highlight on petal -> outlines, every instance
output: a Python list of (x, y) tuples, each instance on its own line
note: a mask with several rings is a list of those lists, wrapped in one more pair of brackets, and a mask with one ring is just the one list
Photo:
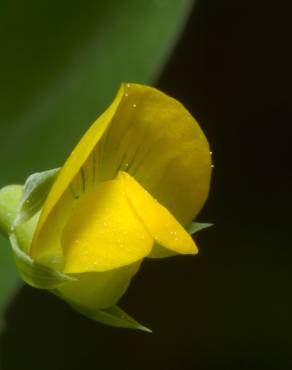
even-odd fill
[(75, 273), (97, 271), (105, 271), (128, 265), (142, 259), (150, 253), (153, 243), (153, 239), (133, 210), (128, 200), (123, 181), (111, 180), (102, 183), (88, 190), (85, 194), (78, 202), (62, 234), (62, 244), (64, 255), (64, 273)]
[(165, 207), (164, 207), (156, 200), (133, 178), (128, 174), (124, 172), (120, 172), (117, 178), (123, 181), (125, 190), (133, 208), (154, 240), (162, 246), (174, 252), (182, 254), (196, 254), (198, 251), (196, 246), (193, 240), (188, 233)]

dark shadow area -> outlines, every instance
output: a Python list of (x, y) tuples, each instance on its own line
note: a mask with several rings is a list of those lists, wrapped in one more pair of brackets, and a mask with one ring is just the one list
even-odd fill
[(197, 236), (200, 253), (197, 257), (180, 257), (157, 261), (146, 261), (121, 303), (121, 307), (153, 330), (153, 334), (110, 328), (92, 322), (76, 313), (52, 295), (26, 287), (21, 291), (7, 315), (8, 329), (1, 338), (2, 366), (3, 370), (66, 370), (94, 369), (107, 370), (230, 370), (244, 369), (287, 370), (292, 368), (292, 334), (291, 263), (292, 255), (290, 230), (292, 180), (289, 145), (291, 145), (291, 64), (292, 6), (287, 2), (261, 1), (200, 0), (194, 9), (188, 24), (157, 86), (178, 99), (195, 115), (209, 139), (214, 155), (214, 174), (210, 197), (198, 220), (214, 222), (215, 226)]

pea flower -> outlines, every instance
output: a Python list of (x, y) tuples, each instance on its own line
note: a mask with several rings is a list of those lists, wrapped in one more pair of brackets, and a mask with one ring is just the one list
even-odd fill
[[(208, 142), (196, 121), (178, 101), (151, 87), (135, 84), (122, 84), (113, 102), (88, 130), (74, 149), (61, 169), (31, 175), (23, 186), (11, 185), (0, 190), (0, 212), (8, 198), (13, 217), (13, 224), (8, 231), (17, 266), (24, 280), (36, 288), (47, 289), (62, 298), (78, 311), (95, 320), (115, 326), (145, 329), (116, 305), (145, 258), (162, 258), (178, 254), (197, 254), (197, 246), (186, 229), (200, 210), (208, 195), (211, 172), (211, 157)], [(193, 224), (194, 231), (208, 225)]]

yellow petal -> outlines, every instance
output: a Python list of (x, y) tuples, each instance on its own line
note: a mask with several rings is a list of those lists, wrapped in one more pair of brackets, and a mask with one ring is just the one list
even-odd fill
[(196, 254), (198, 251), (196, 245), (191, 237), (169, 211), (160, 204), (133, 178), (128, 174), (124, 172), (120, 172), (118, 178), (124, 183), (124, 187), (126, 190), (127, 195), (134, 209), (138, 216), (142, 221), (149, 233), (157, 243), (170, 250), (182, 254)]
[(181, 224), (188, 225), (200, 210), (208, 195), (211, 172), (211, 161), (209, 145), (201, 129), (193, 117), (178, 101), (151, 87), (133, 84), (124, 86), (124, 95), (114, 116), (107, 132), (101, 140), (102, 144), (99, 172), (101, 180), (106, 180), (114, 178), (118, 171), (125, 171), (135, 178), (144, 188), (172, 213)]
[(124, 185), (122, 181), (113, 180), (97, 185), (86, 192), (84, 196), (79, 200), (67, 224), (64, 229), (62, 237), (62, 244), (64, 255), (64, 273), (75, 273), (112, 270), (122, 266), (128, 265), (142, 259), (151, 252), (153, 243), (153, 239), (148, 232), (139, 218), (132, 209), (125, 192)]
[[(95, 122), (87, 131), (73, 151), (62, 168), (49, 194), (43, 207), (37, 227), (34, 236), (30, 253), (31, 253), (32, 257), (37, 257), (39, 253), (41, 253), (44, 248), (42, 243), (38, 240), (40, 234), (46, 223), (50, 222), (51, 220), (53, 225), (56, 215), (52, 215), (52, 212), (60, 200), (74, 178), (77, 177), (82, 166), (93, 152), (96, 145), (110, 124), (110, 123), (123, 96), (124, 90), (122, 85), (114, 101), (109, 107)], [(51, 229), (55, 229), (55, 233), (58, 228), (52, 225)], [(63, 209), (62, 205), (59, 209)]]
[(44, 205), (33, 240), (30, 253), (33, 258), (40, 260), (48, 257), (55, 266), (61, 265), (62, 253), (60, 239), (62, 230), (75, 206), (75, 199), (80, 198), (96, 183), (114, 179), (120, 170), (128, 172), (178, 220), (183, 225), (189, 224), (199, 211), (208, 195), (211, 170), (211, 161), (208, 142), (199, 126), (191, 115), (180, 103), (159, 91), (153, 88), (141, 85), (131, 84), (123, 84), (120, 89), (113, 103), (108, 109), (88, 130), (67, 160), (51, 190)]
[(84, 307), (88, 310), (95, 310), (114, 306), (124, 293), (129, 285), (132, 278), (139, 268), (141, 261), (119, 268), (113, 270), (100, 272), (93, 272), (76, 274), (72, 275), (77, 278), (77, 280), (60, 285), (57, 290), (60, 295), (66, 300), (80, 307)]

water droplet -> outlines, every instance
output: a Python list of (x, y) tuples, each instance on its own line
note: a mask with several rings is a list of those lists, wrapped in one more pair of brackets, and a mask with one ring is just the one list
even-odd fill
[(210, 151), (210, 155), (214, 154), (212, 153), (214, 152)]
[(130, 87), (130, 83), (128, 83), (125, 85), (129, 88)]
[(126, 93), (124, 95), (125, 97), (129, 97), (127, 96), (130, 94)]
[(134, 108), (138, 107), (137, 106), (134, 102), (133, 107)]
[(211, 168), (214, 168), (214, 164), (213, 165), (212, 163)]

